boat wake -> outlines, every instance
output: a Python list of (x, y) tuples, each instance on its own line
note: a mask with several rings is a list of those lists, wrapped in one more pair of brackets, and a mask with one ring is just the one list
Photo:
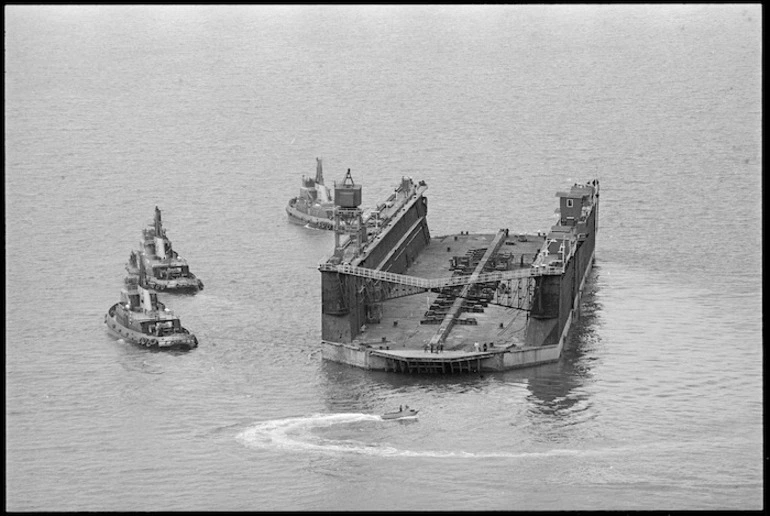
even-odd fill
[(344, 413), (340, 414), (318, 414), (313, 416), (288, 418), (261, 422), (239, 433), (235, 438), (248, 447), (258, 449), (280, 449), (288, 451), (364, 455), (387, 457), (470, 458), (514, 458), (543, 457), (561, 455), (584, 455), (586, 450), (552, 450), (514, 453), (496, 452), (487, 453), (456, 451), (421, 451), (401, 449), (390, 446), (351, 439), (332, 439), (314, 435), (314, 431), (333, 428), (343, 434), (358, 426), (375, 422), (390, 423), (379, 416), (359, 413)]
[(297, 451), (337, 452), (356, 453), (366, 453), (371, 447), (363, 443), (350, 440), (336, 440), (324, 438), (312, 434), (315, 430), (337, 426), (341, 428), (350, 427), (356, 423), (382, 421), (381, 416), (355, 413), (344, 414), (319, 414), (307, 417), (296, 417), (262, 422), (238, 434), (236, 438), (247, 446), (255, 448), (276, 448)]

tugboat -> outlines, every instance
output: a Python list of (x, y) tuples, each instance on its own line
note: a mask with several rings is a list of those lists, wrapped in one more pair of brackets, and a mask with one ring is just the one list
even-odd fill
[(330, 190), (324, 183), (321, 159), (316, 158), (317, 166), (315, 179), (303, 176), (299, 196), (290, 199), (286, 208), (290, 221), (310, 228), (330, 230), (334, 229), (333, 217), (334, 207)]
[(138, 253), (133, 251), (126, 266), (129, 277), (139, 273), (139, 263), (143, 262), (146, 271), (143, 280), (149, 288), (159, 291), (180, 292), (196, 292), (203, 289), (203, 282), (190, 272), (188, 262), (173, 250), (171, 241), (167, 238), (165, 230), (162, 225), (160, 209), (156, 205), (154, 222), (143, 230), (143, 240), (140, 244), (141, 249)]
[(110, 334), (131, 343), (147, 348), (163, 350), (174, 349), (188, 350), (198, 347), (197, 337), (181, 325), (179, 318), (162, 303), (157, 300), (157, 293), (143, 285), (141, 279), (141, 274), (130, 274), (125, 280), (126, 284), (121, 293), (121, 300), (112, 306), (105, 315), (104, 320)]

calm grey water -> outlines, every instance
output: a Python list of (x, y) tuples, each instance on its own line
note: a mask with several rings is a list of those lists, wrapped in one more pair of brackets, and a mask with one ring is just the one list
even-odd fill
[[(295, 7), (23, 7), (5, 7), (6, 509), (14, 511), (185, 510), (341, 510), (758, 509), (763, 507), (761, 188), (761, 6), (744, 4), (691, 6)], [(560, 362), (503, 374), (444, 378), (419, 378), (366, 372), (320, 360), (320, 276), (316, 266), (332, 251), (333, 235), (288, 224), (283, 207), (305, 174), (314, 174), (315, 157), (323, 157), (327, 179), (342, 179), (347, 167), (364, 187), (364, 205), (383, 201), (404, 174), (427, 182), (431, 233), (546, 229), (552, 224), (556, 190), (597, 177), (603, 184), (596, 262), (578, 327)], [(119, 299), (125, 265), (156, 205), (161, 207), (169, 237), (207, 287), (196, 296), (161, 296), (202, 343), (190, 353), (151, 353), (109, 338), (102, 321), (107, 308)], [(422, 409), (417, 422), (383, 422), (372, 416), (404, 403)]]

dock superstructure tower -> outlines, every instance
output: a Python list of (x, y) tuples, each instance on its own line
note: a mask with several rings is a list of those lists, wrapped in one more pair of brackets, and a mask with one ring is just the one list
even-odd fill
[(560, 344), (564, 338), (579, 307), (583, 285), (594, 259), (595, 244), (598, 216), (599, 182), (594, 180), (585, 184), (575, 184), (566, 192), (557, 192), (556, 196), (560, 199), (560, 206), (557, 210), (559, 221), (552, 226), (533, 265), (538, 268), (548, 266), (558, 270), (559, 274), (544, 275), (536, 279), (532, 302), (530, 323), (527, 328), (526, 344), (530, 346), (543, 346)]
[(362, 202), (362, 189), (360, 184), (355, 184), (352, 177), (349, 167), (342, 184), (334, 183), (334, 221), (335, 243), (335, 255), (340, 256), (345, 246), (350, 245), (349, 249), (355, 250), (356, 254), (366, 242), (367, 232), (363, 219), (363, 212), (360, 207)]

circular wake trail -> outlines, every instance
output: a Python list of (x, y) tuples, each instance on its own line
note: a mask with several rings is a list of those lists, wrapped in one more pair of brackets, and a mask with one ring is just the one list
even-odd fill
[(560, 455), (578, 455), (585, 454), (586, 450), (552, 450), (533, 452), (519, 452), (515, 453), (495, 452), (485, 453), (457, 451), (419, 451), (405, 450), (377, 444), (369, 444), (354, 440), (337, 440), (321, 438), (312, 434), (314, 429), (331, 427), (335, 425), (349, 425), (362, 422), (384, 421), (380, 416), (360, 413), (345, 413), (341, 414), (317, 414), (312, 416), (288, 418), (261, 422), (239, 433), (236, 438), (248, 447), (264, 449), (281, 449), (289, 451), (304, 452), (311, 451), (323, 453), (367, 455), (386, 457), (470, 458), (507, 458), (540, 457)]

